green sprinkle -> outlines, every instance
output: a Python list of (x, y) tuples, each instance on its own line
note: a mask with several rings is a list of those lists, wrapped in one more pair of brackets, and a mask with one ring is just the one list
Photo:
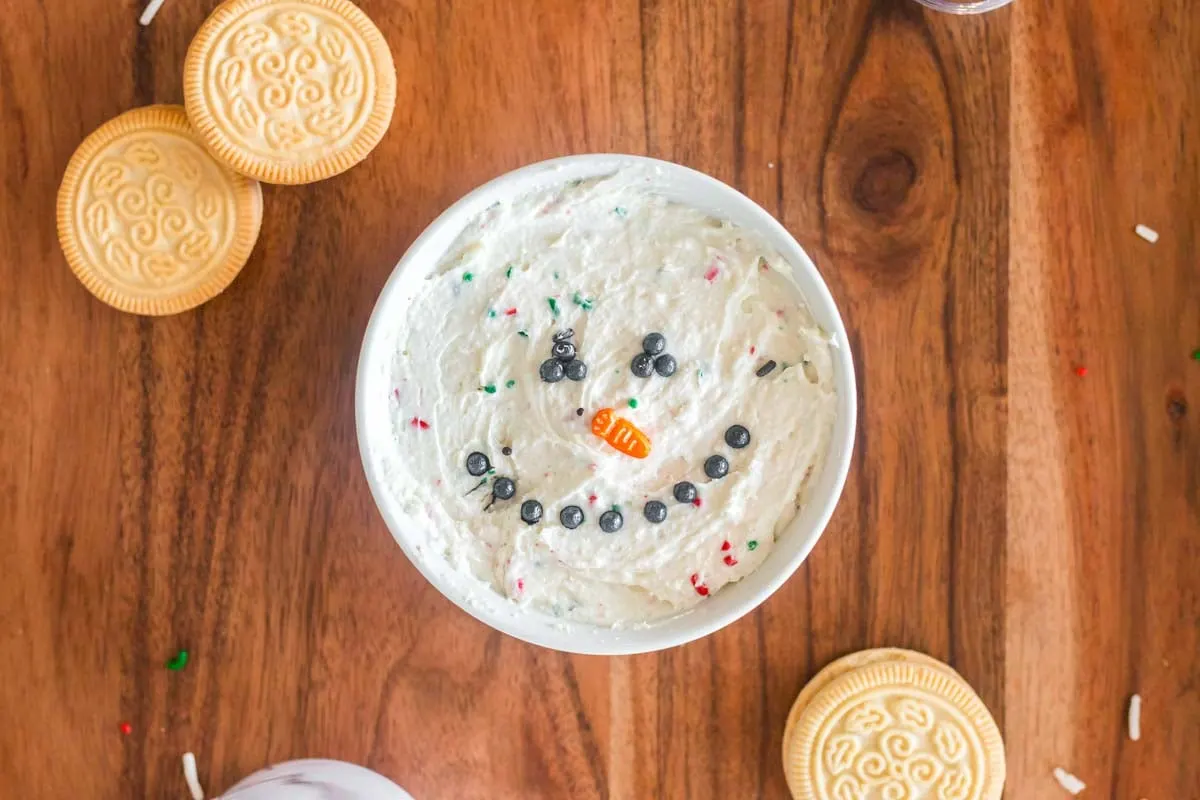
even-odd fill
[(553, 274), (553, 278), (556, 280), (560, 279), (558, 278), (560, 277), (558, 272), (556, 270)]
[(638, 406), (638, 400), (635, 398), (629, 398), (628, 403), (629, 407), (636, 409)]
[(528, 333), (524, 330), (518, 330), (518, 335), (522, 337), (527, 338), (529, 337)]
[(462, 277), (463, 282), (472, 282), (474, 275), (470, 272), (465, 272)]
[(184, 669), (188, 661), (188, 652), (185, 650), (179, 650), (175, 657), (167, 661), (165, 665), (168, 670), (175, 671), (180, 671)]
[(574, 303), (585, 311), (589, 311), (593, 309), (594, 305), (594, 300), (582, 297), (579, 292), (575, 292), (572, 299)]
[(488, 384), (482, 387), (485, 392), (489, 394), (493, 394), (497, 391), (495, 384)]
[(513, 270), (513, 266), (509, 265), (506, 270), (505, 275), (506, 278), (509, 279), (511, 278)]
[(559, 317), (558, 316), (558, 305), (556, 299), (552, 297), (547, 298), (547, 302), (550, 309), (555, 318)]
[(494, 475), (496, 471), (495, 468), (489, 468), (488, 470), (488, 474), (490, 475)]
[(509, 389), (513, 388), (516, 384), (516, 380), (511, 379), (507, 381), (506, 380), (505, 387)]
[(696, 373), (698, 378), (703, 378), (704, 376), (704, 371), (701, 369), (697, 369)]
[(619, 206), (614, 208), (614, 213), (620, 217), (625, 217), (628, 213), (626, 208)]
[(747, 542), (747, 549), (751, 551), (755, 550), (759, 543), (755, 540), (751, 540)]
[(621, 510), (619, 505), (618, 504), (614, 504), (610, 507), (613, 512), (620, 513)]
[(1200, 361), (1200, 347), (1192, 352), (1192, 356), (1193, 360)]
[(497, 315), (494, 309), (489, 309), (487, 314), (488, 318), (495, 318)]

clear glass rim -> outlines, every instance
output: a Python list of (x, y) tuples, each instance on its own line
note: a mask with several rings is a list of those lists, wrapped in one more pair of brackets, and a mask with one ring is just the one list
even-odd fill
[(921, 4), (932, 9), (954, 14), (978, 14), (997, 9), (1012, 2), (1012, 0), (976, 0), (972, 2), (957, 2), (953, 0), (915, 0)]

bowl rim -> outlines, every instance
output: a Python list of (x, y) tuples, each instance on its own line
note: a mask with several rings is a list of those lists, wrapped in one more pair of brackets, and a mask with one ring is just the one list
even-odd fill
[[(532, 163), (496, 176), (468, 192), (439, 214), (408, 246), (380, 290), (363, 335), (355, 378), (355, 424), (361, 462), (374, 503), (388, 530), (412, 565), (443, 597), (486, 626), (525, 642), (557, 651), (585, 655), (629, 655), (654, 652), (692, 642), (731, 625), (761, 605), (800, 567), (822, 536), (842, 494), (852, 460), (857, 427), (857, 384), (852, 353), (843, 318), (818, 268), (801, 245), (774, 216), (737, 189), (712, 176), (677, 163), (648, 157), (617, 153), (593, 153), (559, 157)], [(484, 198), (515, 198), (540, 187), (529, 185), (531, 177), (546, 176), (543, 186), (572, 179), (554, 174), (570, 168), (592, 176), (608, 175), (624, 167), (661, 170), (705, 186), (756, 219), (752, 226), (766, 238), (785, 243), (793, 250), (784, 254), (795, 271), (805, 273), (808, 280), (801, 294), (815, 315), (825, 311), (821, 324), (832, 334), (837, 398), (835, 422), (822, 470), (833, 470), (826, 496), (808, 498), (807, 505), (821, 504), (800, 548), (770, 575), (764, 574), (765, 563), (737, 583), (745, 583), (758, 576), (762, 584), (740, 603), (708, 615), (693, 614), (694, 609), (638, 627), (624, 628), (620, 632), (645, 634), (661, 627), (662, 635), (649, 637), (651, 641), (630, 641), (618, 635), (601, 644), (580, 633), (587, 629), (613, 634), (615, 629), (575, 622), (551, 634), (546, 627), (522, 626), (521, 619), (547, 616), (528, 609), (507, 617), (466, 602), (426, 561), (430, 559), (417, 553), (389, 508), (390, 496), (372, 459), (365, 386), (370, 380), (371, 350), (384, 324), (385, 311), (400, 288), (405, 271), (421, 258), (428, 243), (452, 228), (457, 234), (488, 205)], [(673, 631), (665, 626), (673, 620), (684, 621)]]
[[(325, 772), (332, 770), (350, 774), (360, 783), (367, 783), (371, 786), (356, 788), (367, 788), (372, 790), (372, 797), (379, 798), (378, 791), (386, 792), (389, 797), (382, 800), (413, 800), (412, 795), (390, 778), (374, 770), (359, 764), (338, 759), (315, 757), (306, 757), (272, 762), (245, 776), (213, 800), (238, 800), (239, 796), (262, 785), (267, 777), (277, 777), (269, 774), (280, 772), (284, 773)], [(260, 798), (262, 793), (255, 792)]]

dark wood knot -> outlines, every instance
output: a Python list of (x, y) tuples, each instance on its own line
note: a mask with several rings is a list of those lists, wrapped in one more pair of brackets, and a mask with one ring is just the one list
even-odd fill
[(869, 213), (892, 213), (904, 204), (917, 177), (917, 168), (912, 158), (903, 151), (893, 149), (870, 157), (859, 174), (852, 191), (855, 204)]
[(1188, 406), (1185, 396), (1181, 390), (1177, 389), (1173, 389), (1168, 392), (1166, 407), (1167, 413), (1172, 422), (1178, 423), (1183, 419), (1187, 412)]

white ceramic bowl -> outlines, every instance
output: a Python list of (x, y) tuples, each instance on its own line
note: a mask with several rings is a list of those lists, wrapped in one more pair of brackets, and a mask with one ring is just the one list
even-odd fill
[(382, 775), (360, 766), (346, 762), (324, 759), (301, 759), (273, 765), (246, 777), (216, 800), (323, 800), (336, 797), (342, 800), (414, 800), (407, 792)]
[[(613, 655), (649, 652), (693, 641), (734, 622), (764, 601), (795, 571), (819, 539), (840, 496), (850, 463), (856, 422), (856, 386), (851, 354), (843, 322), (825, 283), (807, 254), (775, 218), (744, 195), (710, 176), (676, 164), (636, 156), (605, 154), (565, 157), (534, 164), (500, 176), (466, 195), (432, 222), (399, 261), (381, 293), (367, 327), (357, 373), (356, 416), (360, 450), (370, 488), (391, 533), (412, 563), (435, 587), (469, 614), (495, 629), (537, 645), (568, 652)], [(650, 190), (758, 232), (794, 266), (796, 283), (816, 322), (833, 335), (837, 400), (835, 423), (826, 459), (808, 492), (806, 503), (778, 540), (763, 565), (737, 584), (728, 585), (690, 611), (637, 628), (613, 629), (563, 621), (516, 605), (496, 592), (468, 595), (460, 579), (439, 558), (422, 556), (417, 549), (419, 532), (386, 487), (381, 455), (396, 448), (390, 420), (391, 373), (396, 337), (403, 325), (407, 307), (425, 277), (434, 270), (466, 224), (497, 201), (507, 201), (552, 185), (613, 173), (623, 167), (650, 168), (654, 174)]]

